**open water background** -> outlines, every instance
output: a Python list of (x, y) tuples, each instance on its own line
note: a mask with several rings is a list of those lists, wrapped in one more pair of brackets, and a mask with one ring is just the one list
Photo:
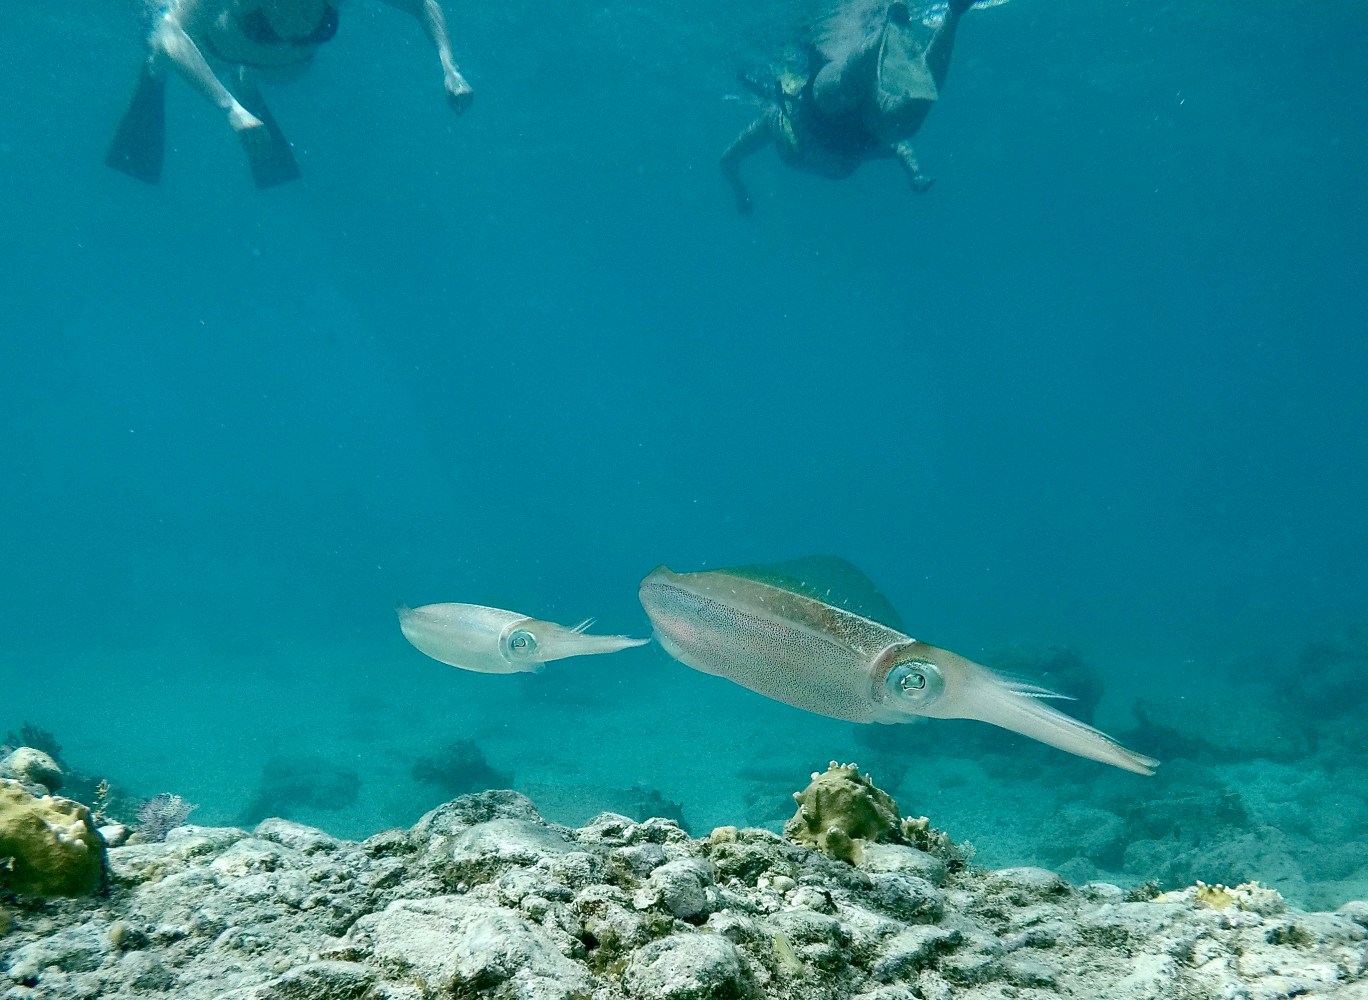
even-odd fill
[[(302, 80), (266, 93), (304, 168), (304, 181), (258, 194), (224, 122), (177, 78), (169, 87), (167, 173), (155, 189), (105, 169), (101, 158), (141, 60), (142, 13), (131, 3), (6, 1), (0, 8), (0, 185), (0, 732), (29, 719), (57, 734), (73, 762), (142, 794), (175, 789), (200, 802), (202, 822), (233, 822), (264, 761), (288, 752), (338, 759), (363, 778), (358, 804), (301, 816), (352, 836), (412, 820), (437, 799), (407, 779), (410, 757), (449, 738), (474, 738), (527, 783), (591, 813), (595, 787), (657, 787), (703, 825), (741, 819), (725, 762), (735, 753), (803, 774), (850, 746), (850, 727), (795, 713), (672, 664), (655, 648), (553, 666), (539, 679), (473, 677), (423, 659), (398, 636), (395, 605), (464, 600), (644, 635), (636, 582), (659, 562), (679, 571), (835, 551), (878, 580), (918, 637), (972, 656), (1012, 643), (1076, 645), (1105, 681), (1120, 726), (1132, 691), (1186, 691), (1237, 713), (1246, 683), (1316, 684), (1294, 670), (1300, 644), (1362, 620), (1368, 597), (1368, 364), (1362, 80), (1368, 64), (1368, 12), (1356, 3), (1013, 3), (966, 15), (947, 90), (916, 143), (934, 190), (915, 197), (891, 163), (872, 164), (840, 184), (787, 171), (770, 152), (747, 163), (756, 214), (735, 215), (716, 158), (756, 111), (734, 74), (775, 54), (814, 7), (808, 3), (451, 4), (448, 24), (477, 103), (459, 118), (444, 103), (437, 61), (415, 24), (380, 4), (344, 7), (341, 30)], [(989, 821), (956, 833), (992, 840)]]

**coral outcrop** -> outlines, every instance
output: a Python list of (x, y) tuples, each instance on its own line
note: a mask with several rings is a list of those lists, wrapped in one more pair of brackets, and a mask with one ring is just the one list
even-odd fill
[(784, 836), (791, 840), (853, 864), (860, 860), (866, 843), (899, 842), (903, 839), (900, 828), (901, 819), (895, 802), (887, 793), (876, 787), (868, 775), (862, 775), (855, 764), (841, 764), (831, 760), (827, 772), (814, 772), (807, 787), (793, 796), (798, 808), (794, 816), (784, 825)]
[(971, 844), (954, 844), (947, 834), (931, 826), (927, 817), (901, 818), (895, 801), (855, 765), (830, 761), (827, 772), (814, 772), (807, 788), (792, 795), (799, 808), (783, 827), (787, 839), (853, 865), (863, 864), (873, 855), (869, 863), (878, 865), (877, 858), (887, 857), (891, 852), (877, 845), (910, 845), (937, 864), (942, 872), (963, 868), (974, 855)]
[(88, 808), (71, 800), (49, 796), (35, 797), (16, 781), (0, 778), (0, 889), (31, 897), (78, 896), (95, 892), (102, 884), (105, 867), (105, 845), (93, 826)]
[(62, 767), (49, 753), (36, 748), (21, 745), (0, 759), (0, 778), (13, 779), (31, 788), (37, 787), (48, 793), (56, 792), (62, 787), (64, 776)]

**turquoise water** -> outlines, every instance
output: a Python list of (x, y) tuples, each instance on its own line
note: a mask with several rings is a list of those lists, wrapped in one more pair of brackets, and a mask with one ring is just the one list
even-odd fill
[[(947, 91), (916, 142), (934, 189), (916, 197), (890, 162), (838, 183), (787, 171), (770, 152), (747, 163), (756, 214), (736, 216), (715, 161), (756, 110), (735, 74), (776, 54), (813, 4), (474, 5), (448, 10), (455, 47), (477, 102), (459, 118), (444, 103), (437, 63), (415, 25), (384, 6), (351, 6), (306, 77), (265, 92), (305, 173), (301, 182), (257, 193), (221, 116), (172, 79), (166, 176), (143, 187), (101, 163), (141, 57), (142, 16), (135, 3), (54, 5), (14, 0), (0, 8), (5, 270), (0, 275), (0, 737), (29, 720), (59, 738), (66, 762), (140, 797), (172, 790), (199, 804), (196, 822), (246, 822), (266, 767), (320, 776), (321, 793), (275, 800), (277, 811), (352, 837), (411, 821), (448, 795), (412, 776), (414, 760), (468, 738), (555, 820), (635, 808), (654, 789), (693, 827), (782, 821), (788, 793), (831, 758), (859, 760), (914, 813), (925, 812), (992, 863), (1071, 863), (1052, 824), (1061, 807), (1100, 810), (1124, 825), (1115, 845), (1065, 871), (1143, 881), (1149, 856), (1124, 845), (1230, 843), (1227, 871), (1203, 854), (1182, 876), (1265, 878), (1314, 903), (1368, 892), (1361, 829), (1368, 810), (1360, 686), (1334, 687), (1364, 654), (1361, 638), (1327, 661), (1301, 652), (1364, 621), (1368, 447), (1365, 137), (1357, 97), (1368, 60), (1368, 14), (1348, 4), (1100, 5), (1089, 11), (1025, 0), (966, 15)], [(871, 732), (794, 711), (671, 662), (657, 646), (552, 665), (537, 678), (475, 676), (424, 659), (400, 637), (393, 608), (442, 601), (486, 603), (569, 624), (594, 614), (600, 631), (647, 635), (636, 582), (661, 562), (680, 571), (812, 554), (838, 552), (873, 576), (918, 638), (1006, 667), (1009, 647), (1076, 647), (1102, 684), (1097, 723), (1168, 762), (1145, 780), (956, 722)], [(1221, 819), (1203, 805), (1166, 827), (1192, 795), (1236, 794), (1243, 810)], [(1283, 837), (1277, 858), (1241, 848)]]

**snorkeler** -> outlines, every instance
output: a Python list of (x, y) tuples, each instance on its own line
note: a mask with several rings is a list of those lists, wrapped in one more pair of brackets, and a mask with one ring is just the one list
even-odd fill
[(976, 0), (950, 0), (938, 26), (913, 19), (906, 0), (851, 0), (818, 27), (803, 70), (783, 70), (772, 83), (746, 82), (773, 104), (738, 136), (721, 158), (721, 166), (741, 213), (750, 214), (753, 204), (739, 172), (742, 161), (773, 143), (783, 161), (792, 167), (835, 179), (847, 178), (867, 159), (893, 157), (901, 164), (915, 192), (925, 192), (934, 181), (922, 172), (910, 141), (935, 103), (947, 74), (959, 20)]
[[(137, 87), (105, 158), (108, 166), (154, 185), (161, 177), (165, 135), (164, 91), (166, 68), (170, 63), (195, 89), (225, 113), (244, 150), (258, 189), (297, 179), (300, 173), (289, 145), (261, 98), (255, 79), (282, 80), (292, 78), (308, 66), (319, 46), (331, 39), (338, 29), (338, 0), (170, 0), (163, 12), (157, 15), (148, 38), (149, 54), (141, 70)], [(441, 64), (447, 100), (458, 113), (469, 106), (473, 93), (454, 61), (442, 10), (436, 0), (386, 0), (390, 5), (416, 17), (435, 46)], [(231, 90), (216, 73), (215, 66), (230, 74)]]

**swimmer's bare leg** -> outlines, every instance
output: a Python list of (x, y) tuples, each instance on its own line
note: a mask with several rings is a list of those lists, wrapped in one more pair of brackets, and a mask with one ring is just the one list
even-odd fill
[(938, 88), (943, 87), (948, 72), (960, 18), (973, 4), (974, 0), (949, 0), (947, 11), (941, 24), (932, 38), (926, 53), (926, 63)]
[(437, 0), (385, 0), (392, 6), (413, 16), (418, 20), (436, 49), (442, 67), (447, 101), (458, 114), (469, 107), (473, 99), (473, 90), (461, 74), (453, 56), (444, 14)]
[(254, 81), (244, 68), (239, 68), (235, 87), (243, 105), (262, 122), (263, 127), (240, 131), (238, 135), (246, 156), (257, 188), (263, 189), (298, 179), (300, 171), (289, 143), (267, 107)]
[(934, 182), (933, 178), (929, 177), (922, 172), (913, 147), (910, 141), (904, 140), (891, 145), (890, 152), (900, 164), (905, 172), (914, 191), (922, 193), (928, 190)]
[(720, 164), (724, 177), (731, 187), (738, 211), (748, 215), (753, 211), (752, 199), (740, 175), (740, 165), (743, 160), (761, 151), (773, 140), (779, 111), (771, 109), (751, 123), (733, 142), (722, 155)]
[(110, 167), (148, 184), (158, 184), (162, 173), (165, 141), (165, 76), (158, 71), (154, 58), (149, 58), (142, 66), (135, 91), (106, 153), (105, 162)]
[(195, 43), (183, 29), (171, 12), (161, 16), (152, 32), (150, 41), (155, 57), (168, 59), (191, 85), (218, 108), (226, 113), (231, 127), (237, 132), (262, 127), (263, 123), (246, 109), (215, 75)]

